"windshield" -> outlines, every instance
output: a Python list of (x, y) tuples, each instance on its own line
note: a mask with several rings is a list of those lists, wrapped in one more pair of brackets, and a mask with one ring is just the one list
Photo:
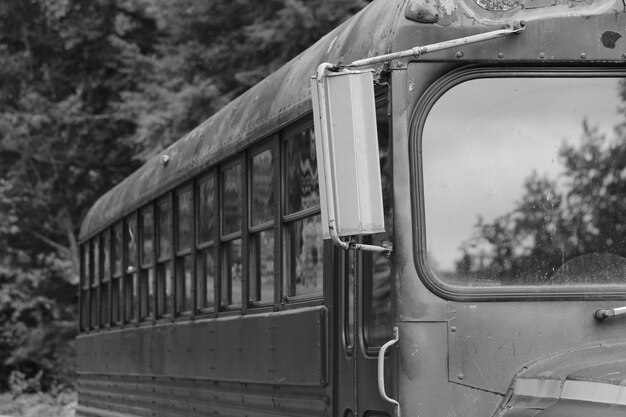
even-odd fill
[(422, 135), (422, 160), (427, 258), (430, 268), (439, 279), (455, 285), (615, 284), (626, 279), (626, 112), (624, 108), (626, 85), (622, 78), (564, 78), (476, 78), (455, 86), (441, 96), (430, 111)]

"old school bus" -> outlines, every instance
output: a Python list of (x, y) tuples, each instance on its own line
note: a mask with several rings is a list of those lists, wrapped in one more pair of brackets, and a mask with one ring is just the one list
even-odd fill
[(84, 220), (81, 237), (80, 333), (78, 337), (79, 415), (111, 417), (144, 416), (217, 416), (612, 417), (626, 414), (626, 5), (618, 0), (377, 0), (154, 158), (97, 201)]

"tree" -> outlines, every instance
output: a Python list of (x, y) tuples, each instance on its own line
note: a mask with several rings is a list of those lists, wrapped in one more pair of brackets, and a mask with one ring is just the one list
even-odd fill
[[(616, 139), (610, 140), (585, 121), (582, 126), (582, 142), (578, 147), (564, 144), (559, 153), (564, 169), (561, 180), (563, 185), (557, 186), (557, 180), (539, 176), (535, 171), (525, 182), (523, 196), (514, 209), (490, 222), (479, 219), (473, 236), (462, 245), (463, 256), (457, 262), (457, 272), (466, 276), (495, 278), (507, 282), (536, 282), (555, 281), (572, 278), (556, 272), (570, 261), (583, 256), (593, 254), (605, 254), (626, 257), (626, 142), (623, 127), (616, 127)], [(586, 259), (587, 263), (601, 261), (596, 257)], [(603, 258), (602, 262), (606, 264), (609, 258)]]

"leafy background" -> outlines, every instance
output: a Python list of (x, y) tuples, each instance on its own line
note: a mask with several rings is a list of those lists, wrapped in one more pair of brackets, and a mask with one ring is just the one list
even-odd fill
[[(77, 236), (82, 218), (94, 200), (146, 161), (367, 4), (368, 0), (91, 0), (3, 0), (0, 4), (0, 394), (0, 413), (31, 415), (67, 415), (74, 383), (74, 339), (76, 335), (78, 265)], [(39, 393), (39, 400), (24, 399), (27, 393)]]

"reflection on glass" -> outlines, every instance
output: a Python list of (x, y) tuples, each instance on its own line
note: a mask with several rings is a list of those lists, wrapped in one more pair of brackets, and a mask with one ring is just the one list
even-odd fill
[(154, 270), (152, 269), (142, 270), (141, 275), (141, 318), (144, 319), (151, 318), (154, 307)]
[(117, 323), (121, 321), (122, 317), (121, 307), (122, 293), (120, 282), (121, 282), (121, 278), (114, 278), (111, 282), (111, 307), (112, 323)]
[(157, 300), (157, 316), (161, 317), (173, 313), (172, 302), (173, 304), (172, 295), (172, 279), (171, 262), (165, 262), (158, 265), (157, 270), (157, 292), (156, 296)]
[(197, 271), (198, 271), (196, 295), (197, 309), (208, 308), (212, 308), (214, 305), (214, 294), (215, 272), (215, 263), (213, 249), (210, 248), (199, 253), (197, 257), (198, 265)]
[(105, 282), (101, 284), (100, 297), (100, 323), (103, 325), (107, 325), (109, 322), (109, 309), (110, 295), (109, 291), (110, 284), (109, 282)]
[(177, 259), (176, 266), (177, 269), (176, 274), (176, 309), (177, 313), (190, 311), (192, 307), (192, 261), (191, 256), (188, 255)]
[(270, 149), (256, 155), (252, 158), (251, 189), (250, 203), (251, 221), (251, 226), (262, 224), (273, 220), (274, 214), (274, 172), (272, 150)]
[(114, 257), (113, 262), (114, 270), (113, 272), (115, 276), (119, 276), (122, 272), (122, 260), (123, 238), (123, 228), (121, 222), (114, 226), (113, 231), (113, 250), (112, 252)]
[(133, 271), (136, 266), (137, 260), (137, 221), (135, 216), (132, 216), (126, 219), (126, 244), (127, 242), (126, 251), (126, 264), (127, 272)]
[(222, 235), (226, 236), (230, 234), (241, 230), (241, 209), (242, 196), (241, 164), (237, 163), (223, 171), (222, 184), (223, 188), (222, 215), (223, 222), (222, 227)]
[(157, 206), (157, 220), (159, 241), (158, 246), (158, 258), (161, 259), (169, 258), (171, 255), (172, 229), (172, 205), (169, 196), (158, 201)]
[(110, 230), (106, 230), (102, 235), (103, 241), (103, 278), (102, 276), (103, 281), (107, 281), (110, 279), (111, 265), (111, 245)]
[(82, 284), (82, 288), (89, 288), (92, 281), (91, 267), (90, 244), (91, 243), (87, 242), (82, 246), (82, 252), (81, 256), (83, 277)]
[(288, 226), (289, 235), (286, 243), (288, 247), (286, 249), (289, 254), (288, 261), (288, 283), (289, 287), (288, 292), (289, 295), (306, 295), (322, 292), (323, 276), (323, 248), (321, 219), (319, 215), (292, 222)]
[(177, 251), (188, 249), (191, 247), (193, 213), (192, 202), (192, 189), (187, 189), (178, 193), (176, 198), (177, 210)]
[(314, 207), (320, 204), (317, 170), (317, 163), (315, 149), (315, 140), (312, 126), (286, 139), (285, 146), (286, 194), (286, 214), (290, 214), (295, 212)]
[(142, 265), (151, 265), (153, 262), (153, 249), (154, 251), (153, 242), (154, 233), (153, 230), (153, 215), (152, 208), (148, 210), (144, 210), (141, 214), (142, 237), (141, 254), (141, 259)]
[(241, 239), (237, 239), (223, 244), (221, 272), (222, 294), (221, 292), (222, 305), (226, 306), (231, 305), (241, 305), (242, 299), (242, 244)]
[(135, 273), (125, 275), (124, 286), (124, 294), (125, 292), (124, 305), (125, 315), (124, 317), (126, 321), (136, 321), (138, 317), (139, 306), (137, 274)]
[(198, 243), (204, 243), (212, 241), (215, 236), (216, 221), (217, 217), (215, 210), (216, 188), (216, 182), (214, 176), (211, 175), (200, 180), (197, 187), (198, 209), (198, 235), (197, 239)]
[(93, 257), (92, 256), (93, 263), (92, 261), (91, 283), (93, 285), (98, 285), (100, 278), (100, 245), (99, 238), (92, 239), (92, 251)]
[(99, 325), (99, 310), (98, 289), (93, 287), (90, 291), (90, 301), (91, 311), (90, 315), (91, 321), (91, 327), (94, 328)]
[(270, 229), (258, 233), (252, 236), (251, 242), (252, 246), (251, 260), (250, 287), (250, 301), (272, 301), (274, 298), (274, 230)]
[(423, 134), (423, 176), (428, 260), (431, 268), (440, 279), (462, 285), (564, 284), (596, 284), (621, 283), (626, 272), (626, 135), (622, 97), (625, 91), (623, 80), (611, 78), (507, 78), (471, 80), (454, 87), (440, 98), (428, 116)]

